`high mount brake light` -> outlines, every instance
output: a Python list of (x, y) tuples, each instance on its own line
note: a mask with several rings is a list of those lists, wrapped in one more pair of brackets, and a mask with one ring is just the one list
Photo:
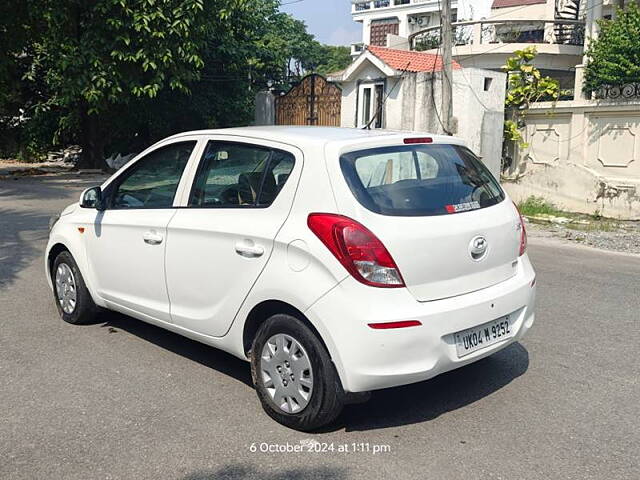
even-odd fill
[(514, 206), (519, 216), (520, 236), (519, 252), (519, 256), (523, 256), (526, 251), (528, 242), (526, 228), (524, 219), (517, 206), (514, 201)]
[(433, 139), (429, 137), (424, 137), (420, 138), (405, 138), (404, 140), (404, 144), (428, 144), (433, 143)]
[(361, 224), (347, 217), (335, 214), (313, 213), (308, 216), (308, 226), (355, 279), (366, 285), (385, 288), (397, 288), (405, 286), (404, 281), (395, 262), (386, 248), (376, 236)]

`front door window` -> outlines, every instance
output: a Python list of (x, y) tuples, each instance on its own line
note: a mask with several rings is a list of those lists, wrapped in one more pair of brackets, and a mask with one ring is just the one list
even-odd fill
[(171, 144), (167, 146), (157, 149), (138, 161), (126, 172), (116, 180), (108, 207), (116, 209), (128, 209), (171, 208), (173, 204), (176, 191), (186, 165), (195, 146), (195, 141)]

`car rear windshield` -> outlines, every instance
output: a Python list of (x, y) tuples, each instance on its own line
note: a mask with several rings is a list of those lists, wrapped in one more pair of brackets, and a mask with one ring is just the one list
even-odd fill
[(398, 216), (426, 216), (445, 215), (489, 207), (503, 201), (505, 196), (498, 183), (478, 158), (465, 147), (446, 144), (418, 144), (377, 148), (351, 152), (343, 155), (340, 160), (342, 171), (349, 186), (358, 201), (369, 210), (385, 215)]

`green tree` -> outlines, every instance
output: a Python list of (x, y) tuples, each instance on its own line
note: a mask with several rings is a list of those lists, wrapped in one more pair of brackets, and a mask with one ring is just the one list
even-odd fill
[(278, 13), (269, 19), (269, 24), (266, 32), (257, 42), (255, 65), (257, 71), (271, 76), (270, 80), (277, 86), (284, 89), (307, 73), (315, 67), (317, 49), (319, 45), (311, 34), (307, 32), (305, 23), (292, 17), (288, 14)]
[(84, 151), (81, 167), (102, 167), (105, 154), (134, 152), (167, 135), (186, 130), (232, 126), (248, 123), (252, 118), (255, 93), (271, 84), (284, 90), (303, 75), (317, 69), (325, 73), (348, 65), (347, 48), (322, 46), (307, 32), (305, 24), (279, 11), (279, 0), (35, 0), (6, 0), (0, 6), (0, 37), (3, 46), (0, 64), (0, 144), (6, 144), (7, 131), (12, 133), (13, 143), (29, 151), (46, 150), (54, 144), (80, 143)]
[(21, 127), (25, 122), (27, 117), (32, 114), (31, 109), (36, 98), (41, 97), (44, 85), (29, 85), (22, 80), (30, 65), (30, 60), (25, 47), (30, 30), (31, 12), (29, 1), (15, 0), (6, 0), (0, 3), (0, 152), (0, 156), (18, 151), (19, 156), (30, 156), (25, 151), (33, 142), (24, 135)]
[[(43, 26), (32, 38), (33, 58), (32, 80), (37, 80), (37, 71), (44, 71), (43, 77), (50, 95), (46, 106), (64, 110), (60, 126), (62, 131), (77, 127), (80, 132), (79, 140), (83, 148), (82, 167), (102, 167), (105, 144), (109, 136), (110, 124), (117, 120), (112, 114), (135, 99), (156, 97), (164, 87), (186, 92), (190, 81), (195, 79), (203, 65), (200, 52), (205, 32), (203, 20), (204, 0), (97, 0), (90, 2), (79, 0), (43, 0), (36, 2)], [(221, 8), (217, 14), (222, 18), (229, 15), (228, 8)]]
[(585, 77), (584, 88), (587, 93), (592, 92), (605, 85), (617, 86), (640, 81), (640, 24), (640, 8), (636, 2), (631, 2), (622, 10), (617, 8), (614, 20), (599, 20), (600, 31), (597, 39), (590, 43), (587, 52), (588, 61), (585, 71)]
[(315, 68), (315, 72), (325, 75), (346, 69), (352, 62), (350, 48), (343, 46), (320, 45), (318, 53), (318, 59)]

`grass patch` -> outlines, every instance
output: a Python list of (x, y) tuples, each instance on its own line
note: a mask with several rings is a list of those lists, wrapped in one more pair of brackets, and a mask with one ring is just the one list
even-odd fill
[(620, 223), (614, 220), (603, 218), (598, 210), (593, 215), (568, 212), (560, 210), (553, 204), (540, 197), (532, 196), (518, 203), (518, 207), (521, 213), (528, 218), (533, 223), (545, 224), (548, 223), (554, 223), (553, 220), (548, 220), (546, 216), (555, 217), (562, 217), (567, 220), (561, 223), (562, 226), (570, 230), (581, 232), (612, 232), (620, 230)]
[(566, 227), (571, 230), (587, 232), (597, 231), (602, 232), (613, 232), (619, 230), (618, 225), (614, 223), (606, 221), (599, 221), (597, 220), (587, 225), (583, 224), (573, 223), (566, 224)]
[(565, 213), (559, 210), (551, 203), (546, 201), (544, 198), (540, 197), (531, 196), (525, 200), (518, 203), (518, 207), (521, 213), (522, 214), (527, 216), (548, 215), (563, 216)]

